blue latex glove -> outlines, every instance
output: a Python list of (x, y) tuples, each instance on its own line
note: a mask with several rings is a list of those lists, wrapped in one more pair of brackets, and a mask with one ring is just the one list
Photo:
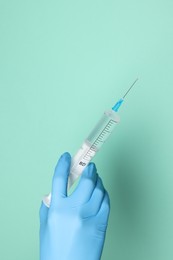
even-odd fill
[(78, 185), (74, 192), (69, 196), (67, 196), (67, 187), (68, 177), (70, 169), (71, 157), (69, 153), (64, 153), (59, 160), (55, 169), (52, 185), (52, 194), (50, 208), (48, 208), (42, 203), (40, 210), (40, 260), (99, 260), (101, 257), (108, 222), (110, 207), (108, 194), (104, 188), (100, 177), (99, 177), (94, 163), (90, 163), (83, 172)]

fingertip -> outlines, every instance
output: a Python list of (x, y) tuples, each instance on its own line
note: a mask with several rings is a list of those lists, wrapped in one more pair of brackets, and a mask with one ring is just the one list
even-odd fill
[(97, 171), (95, 163), (91, 162), (90, 162), (84, 170), (82, 176), (82, 177), (91, 178), (96, 177), (97, 173)]
[(65, 152), (61, 155), (60, 160), (61, 162), (61, 160), (70, 161), (71, 160), (71, 156), (69, 152)]
[(95, 169), (96, 167), (95, 163), (94, 162), (90, 162), (88, 165), (91, 169)]
[(55, 169), (55, 175), (58, 173), (56, 173), (58, 170), (59, 168), (61, 171), (62, 166), (64, 170), (64, 166), (68, 168), (67, 169), (69, 168), (71, 161), (71, 157), (70, 153), (66, 152), (62, 154), (57, 163)]

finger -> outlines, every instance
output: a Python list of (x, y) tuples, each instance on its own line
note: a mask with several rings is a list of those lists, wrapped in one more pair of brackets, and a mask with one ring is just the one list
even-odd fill
[(47, 221), (47, 219), (49, 208), (46, 206), (45, 205), (42, 201), (39, 212), (40, 221), (40, 224), (45, 224)]
[(67, 196), (67, 190), (68, 178), (70, 170), (71, 158), (70, 154), (66, 152), (60, 158), (55, 168), (55, 170), (52, 183), (52, 190), (51, 205), (56, 204), (58, 198), (63, 198)]
[(100, 177), (98, 177), (97, 182), (97, 184), (91, 197), (89, 202), (87, 203), (90, 204), (90, 211), (92, 211), (92, 215), (96, 215), (100, 209), (100, 208), (102, 204), (103, 198), (104, 200), (105, 191), (102, 181)]
[(93, 163), (89, 163), (87, 167), (84, 170), (81, 177), (77, 187), (76, 187), (75, 191), (71, 194), (69, 198), (74, 201), (72, 202), (76, 204), (76, 205), (86, 203), (90, 198), (92, 194), (95, 187), (98, 176), (95, 164)]
[(105, 190), (102, 181), (100, 177), (98, 177), (96, 185), (91, 197), (89, 201), (84, 205), (85, 209), (83, 211), (83, 217), (89, 217), (97, 215), (97, 214), (99, 211), (102, 204), (103, 198), (104, 200)]
[(104, 227), (102, 228), (106, 228), (107, 226), (108, 221), (110, 212), (110, 201), (109, 196), (106, 190), (105, 189), (105, 193), (104, 198), (101, 205), (100, 209), (97, 215), (98, 217), (98, 224), (102, 226)]

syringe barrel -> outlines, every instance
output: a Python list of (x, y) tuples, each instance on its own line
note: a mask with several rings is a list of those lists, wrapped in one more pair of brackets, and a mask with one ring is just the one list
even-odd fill
[(97, 138), (103, 133), (102, 138), (101, 137), (102, 141), (103, 142), (99, 142), (99, 139), (98, 142), (99, 143), (96, 147), (100, 149), (103, 144), (107, 139), (110, 135), (114, 129), (115, 126), (120, 122), (120, 118), (117, 112), (116, 112), (112, 110), (108, 110), (104, 112), (104, 113), (96, 125), (91, 132), (87, 138), (87, 139), (90, 143), (94, 143)]
[[(81, 175), (83, 171), (96, 154), (100, 149), (104, 143), (108, 138), (111, 134), (115, 127), (119, 122), (120, 120), (118, 113), (112, 110), (107, 110), (105, 112), (91, 132), (85, 140), (80, 148), (72, 159), (71, 164), (70, 173), (68, 181), (68, 190), (72, 186), (76, 179)], [(43, 201), (46, 206), (49, 207), (50, 203), (51, 195), (49, 194), (48, 196), (44, 197)]]
[(81, 174), (88, 164), (93, 158), (100, 149), (104, 143), (108, 138), (114, 129), (117, 124), (119, 123), (120, 119), (117, 113), (112, 110), (107, 110), (109, 111), (105, 111), (103, 115), (83, 143), (81, 147), (77, 152), (73, 158), (72, 160), (71, 167), (71, 174), (77, 175), (81, 175)]

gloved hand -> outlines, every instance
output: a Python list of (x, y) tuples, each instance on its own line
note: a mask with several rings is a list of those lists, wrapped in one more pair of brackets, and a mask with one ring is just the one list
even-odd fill
[(94, 163), (90, 163), (83, 172), (78, 185), (73, 193), (69, 196), (67, 196), (67, 187), (68, 177), (70, 169), (71, 157), (69, 153), (64, 153), (60, 158), (56, 166), (52, 184), (52, 193), (50, 208), (48, 208), (42, 203), (40, 210), (40, 260), (100, 260), (104, 243), (110, 209), (109, 198), (108, 194), (104, 188), (101, 179), (98, 175)]

